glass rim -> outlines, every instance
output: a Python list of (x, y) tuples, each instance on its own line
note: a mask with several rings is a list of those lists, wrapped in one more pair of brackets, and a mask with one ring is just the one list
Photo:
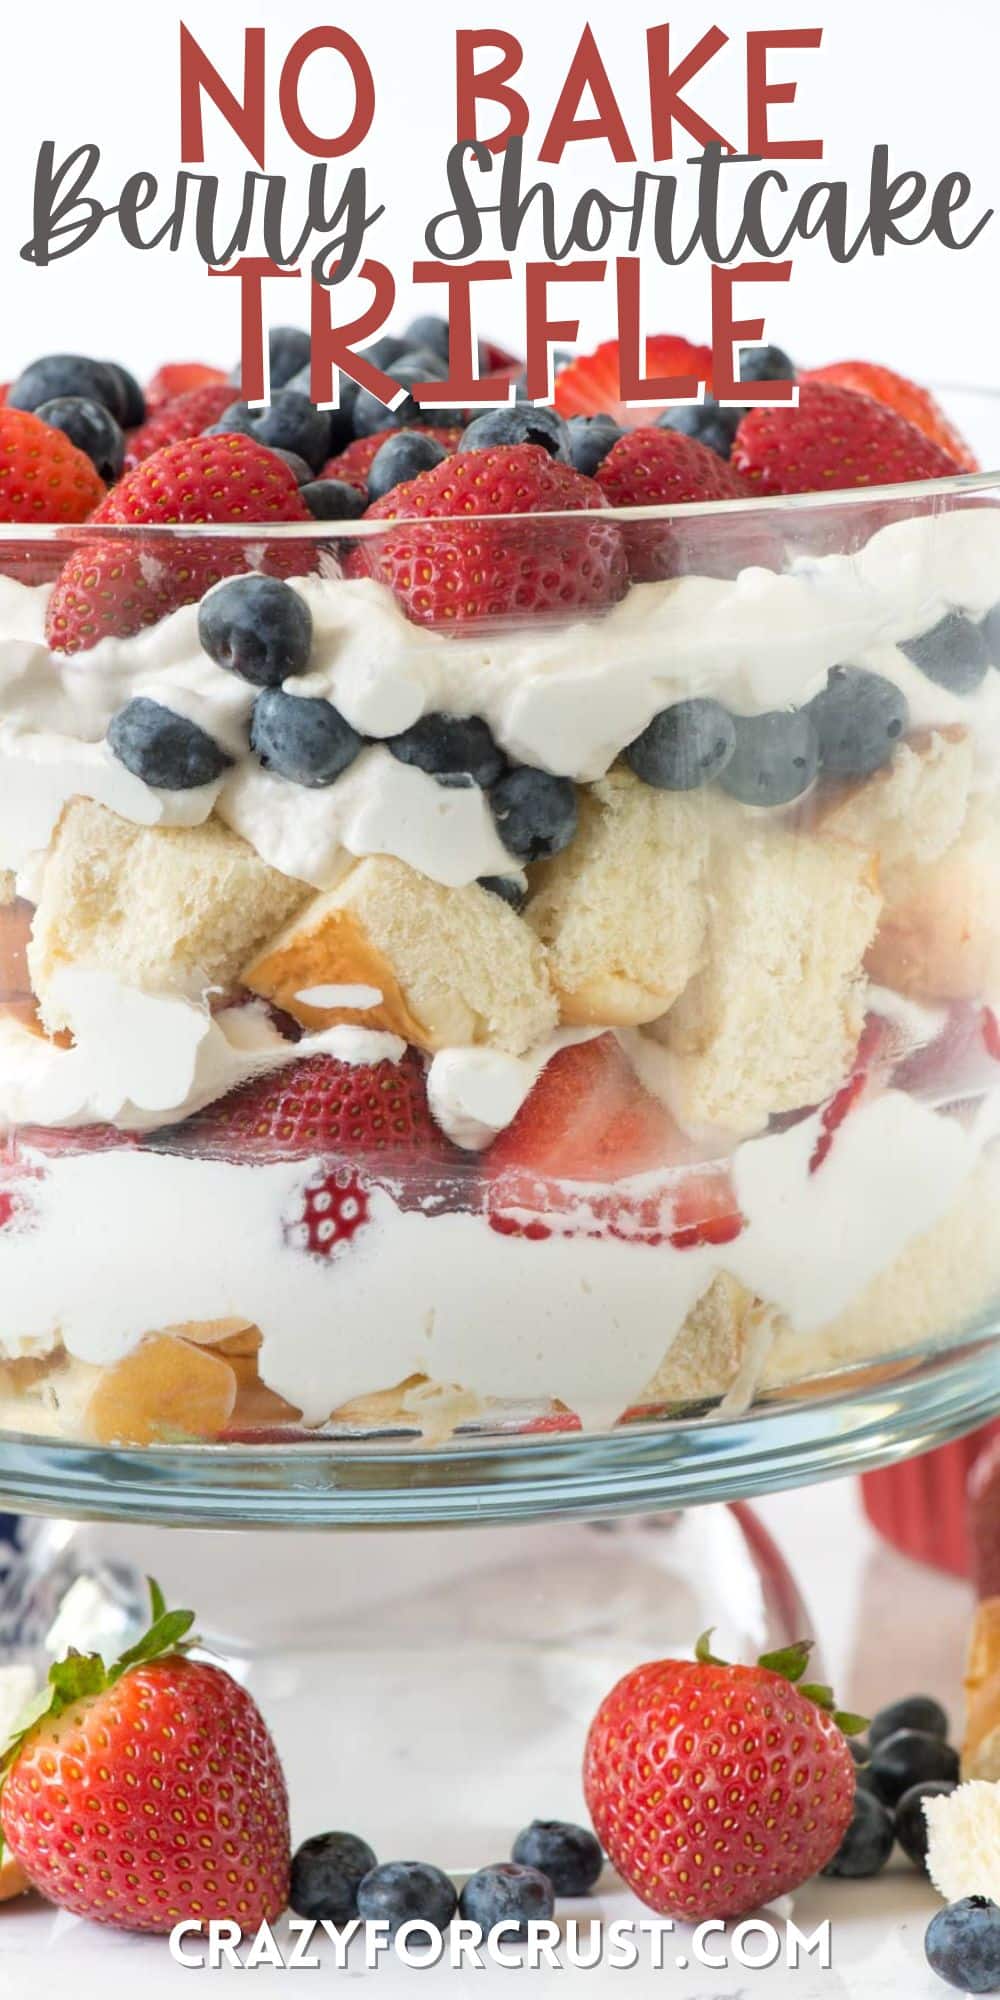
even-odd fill
[(453, 529), (460, 524), (523, 527), (528, 523), (597, 521), (652, 524), (661, 521), (744, 519), (753, 515), (792, 517), (822, 509), (855, 510), (867, 505), (1000, 495), (1000, 470), (959, 473), (944, 478), (840, 488), (824, 493), (810, 492), (645, 506), (616, 507), (486, 515), (432, 515), (380, 520), (355, 519), (346, 521), (185, 523), (84, 521), (76, 523), (32, 523), (0, 522), (0, 542), (77, 547), (82, 544), (136, 540), (204, 540), (241, 541), (250, 546), (264, 542), (297, 540), (322, 543), (373, 539), (394, 529), (414, 526)]

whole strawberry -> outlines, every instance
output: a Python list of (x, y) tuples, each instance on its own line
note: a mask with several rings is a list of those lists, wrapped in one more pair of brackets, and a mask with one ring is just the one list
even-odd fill
[(126, 468), (131, 468), (149, 458), (164, 446), (197, 436), (217, 422), (234, 399), (235, 392), (231, 384), (211, 382), (187, 391), (159, 407), (146, 422), (129, 433), (126, 442)]
[[(595, 480), (615, 508), (662, 507), (748, 498), (750, 488), (733, 467), (708, 447), (678, 431), (655, 427), (633, 429), (615, 444), (598, 468)], [(736, 519), (727, 519), (725, 532), (714, 541), (711, 525), (699, 516), (692, 528), (691, 564), (703, 573), (730, 575), (750, 562), (765, 563), (775, 558), (768, 531), (751, 519), (741, 529)], [(632, 581), (653, 581), (681, 573), (688, 567), (685, 529), (674, 521), (622, 524)]]
[(602, 1703), (589, 1729), (584, 1758), (584, 1789), (594, 1828), (615, 1868), (642, 1901), (660, 1913), (696, 1921), (740, 1916), (801, 1885), (820, 1870), (836, 1851), (852, 1818), (856, 1770), (845, 1734), (865, 1727), (861, 1718), (835, 1713), (829, 1688), (801, 1685), (811, 1647), (803, 1642), (762, 1658), (756, 1666), (729, 1665), (710, 1654), (708, 1633), (698, 1643), (695, 1661), (664, 1660), (643, 1665), (621, 1679)]
[(60, 1907), (118, 1928), (168, 1933), (180, 1919), (231, 1919), (247, 1933), (280, 1915), (287, 1902), (290, 1850), (286, 1789), (275, 1746), (252, 1698), (221, 1668), (187, 1656), (184, 1647), (194, 1614), (167, 1611), (158, 1587), (151, 1583), (152, 1625), (142, 1640), (110, 1668), (96, 1655), (71, 1654), (51, 1667), (46, 1686), (21, 1719), (0, 1764), (0, 1825), (4, 1840), (32, 1885)]
[[(460, 452), (392, 490), (367, 510), (365, 521), (395, 524), (391, 532), (361, 544), (348, 565), (354, 574), (370, 574), (389, 585), (414, 623), (449, 626), (472, 620), (493, 620), (603, 609), (624, 595), (627, 568), (618, 526), (602, 516), (607, 504), (595, 481), (554, 460), (541, 446), (524, 444)], [(562, 518), (523, 525), (515, 516), (557, 515)]]
[(90, 459), (61, 431), (50, 426), (32, 413), (0, 406), (0, 521), (26, 523), (78, 523), (88, 517), (104, 498), (106, 488)]
[(963, 471), (976, 472), (979, 468), (977, 458), (930, 391), (886, 366), (866, 361), (848, 360), (807, 371), (800, 377), (803, 382), (835, 385), (867, 395), (893, 410), (952, 456)]
[[(337, 478), (365, 492), (371, 464), (382, 444), (396, 433), (391, 429), (384, 429), (367, 436), (353, 439), (344, 449), (327, 460), (318, 476), (324, 479)], [(440, 445), (449, 455), (455, 451), (462, 435), (461, 429), (454, 426), (421, 425), (421, 433)]]
[(950, 477), (962, 469), (949, 452), (892, 408), (850, 388), (811, 380), (800, 385), (798, 407), (758, 405), (741, 418), (730, 461), (756, 495), (826, 491)]
[(238, 390), (221, 369), (199, 362), (177, 362), (162, 365), (146, 385), (145, 398), (147, 414), (152, 415), (166, 404), (190, 391), (209, 385), (225, 384), (229, 386), (231, 399), (238, 395)]

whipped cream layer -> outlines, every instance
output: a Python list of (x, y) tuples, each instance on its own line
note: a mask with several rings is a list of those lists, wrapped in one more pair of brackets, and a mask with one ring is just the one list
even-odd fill
[[(900, 651), (900, 642), (928, 632), (952, 608), (980, 618), (1000, 600), (1000, 510), (984, 502), (891, 523), (853, 553), (792, 557), (784, 573), (749, 567), (731, 581), (695, 575), (632, 586), (621, 602), (601, 616), (450, 635), (413, 625), (383, 584), (312, 574), (293, 583), (313, 614), (314, 642), (310, 671), (286, 684), (292, 693), (331, 699), (357, 731), (376, 740), (393, 736), (429, 712), (481, 715), (509, 757), (585, 783), (600, 778), (658, 710), (681, 698), (706, 694), (740, 715), (799, 706), (821, 690), (832, 666), (856, 663), (883, 674), (906, 693), (913, 728), (961, 722), (972, 732), (986, 773), (1000, 748), (1000, 672), (991, 667), (973, 696), (959, 696), (928, 678)], [(455, 887), (484, 874), (515, 873), (480, 792), (445, 789), (425, 774), (399, 764), (375, 742), (334, 785), (313, 792), (262, 771), (249, 752), (248, 730), (256, 690), (207, 659), (197, 643), (197, 605), (183, 607), (149, 630), (69, 657), (51, 654), (43, 637), (48, 590), (0, 578), (0, 867), (21, 870), (47, 841), (64, 800), (82, 793), (141, 823), (198, 823), (215, 808), (275, 867), (318, 888), (333, 886), (348, 854), (390, 853)], [(141, 693), (206, 728), (236, 761), (225, 779), (193, 792), (165, 793), (145, 786), (116, 762), (102, 741), (110, 718), (124, 702)]]
[[(732, 1243), (684, 1250), (556, 1233), (541, 1243), (494, 1232), (482, 1214), (401, 1207), (390, 1182), (371, 1190), (369, 1222), (329, 1260), (311, 1254), (296, 1240), (303, 1190), (320, 1163), (301, 1161), (254, 1167), (131, 1149), (39, 1159), (40, 1178), (26, 1183), (30, 1214), (0, 1231), (0, 1278), (8, 1356), (40, 1354), (59, 1346), (88, 1363), (111, 1364), (153, 1328), (200, 1319), (247, 1318), (261, 1328), (260, 1372), (265, 1382), (317, 1424), (342, 1402), (416, 1373), (506, 1402), (561, 1397), (591, 1426), (610, 1422), (639, 1397), (716, 1271), (729, 1271), (774, 1307), (804, 1336), (824, 1326), (954, 1204), (997, 1122), (995, 1106), (970, 1128), (892, 1090), (848, 1117), (819, 1173), (807, 1171), (821, 1129), (820, 1115), (737, 1149), (733, 1172), (747, 1227)], [(639, 1196), (655, 1184), (646, 1177), (621, 1189)]]

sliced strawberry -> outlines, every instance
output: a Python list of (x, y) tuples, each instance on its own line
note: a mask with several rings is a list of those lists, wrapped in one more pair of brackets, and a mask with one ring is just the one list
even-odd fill
[(870, 362), (850, 360), (803, 372), (800, 379), (805, 382), (830, 384), (868, 395), (912, 424), (934, 443), (950, 454), (962, 470), (972, 472), (980, 469), (974, 453), (929, 391), (887, 367)]
[(890, 1049), (887, 1025), (877, 1014), (871, 1014), (867, 1018), (861, 1035), (850, 1075), (823, 1108), (820, 1121), (820, 1131), (809, 1162), (809, 1174), (815, 1173), (829, 1156), (837, 1132), (849, 1114), (860, 1102), (877, 1079), (882, 1061)]
[[(391, 429), (386, 429), (364, 437), (354, 439), (343, 450), (326, 461), (318, 477), (323, 479), (336, 478), (366, 492), (368, 472), (378, 449), (395, 432)], [(455, 426), (420, 425), (421, 430), (439, 444), (448, 454), (456, 451), (463, 431)]]
[(210, 385), (226, 384), (234, 401), (239, 395), (239, 388), (228, 381), (224, 371), (200, 362), (179, 362), (165, 364), (158, 369), (147, 385), (145, 392), (147, 414), (152, 415), (166, 404), (191, 391)]
[(672, 1226), (670, 1241), (675, 1248), (684, 1249), (710, 1245), (721, 1245), (735, 1240), (742, 1232), (745, 1222), (737, 1201), (728, 1166), (711, 1164), (704, 1167), (694, 1167), (677, 1179), (673, 1191)]
[(415, 1051), (409, 1049), (398, 1063), (386, 1061), (372, 1065), (347, 1064), (325, 1055), (311, 1056), (247, 1084), (211, 1104), (180, 1125), (158, 1131), (150, 1143), (158, 1149), (252, 1162), (320, 1156), (415, 1167), (459, 1164), (463, 1157), (447, 1140), (429, 1112), (423, 1066)]
[[(618, 340), (609, 340), (599, 345), (593, 354), (575, 358), (556, 378), (553, 401), (557, 410), (564, 416), (606, 413), (625, 430), (645, 427), (664, 404), (628, 407), (622, 402)], [(711, 348), (693, 344), (677, 335), (650, 336), (646, 345), (646, 376), (679, 378), (693, 376), (711, 387)]]
[(893, 410), (851, 389), (815, 382), (801, 384), (799, 406), (760, 405), (749, 410), (739, 424), (730, 461), (755, 494), (810, 493), (952, 477), (959, 469), (956, 459)]
[(303, 1192), (301, 1220), (286, 1225), (288, 1236), (312, 1254), (329, 1259), (351, 1241), (370, 1219), (369, 1187), (353, 1167), (342, 1166), (318, 1176), (308, 1184)]

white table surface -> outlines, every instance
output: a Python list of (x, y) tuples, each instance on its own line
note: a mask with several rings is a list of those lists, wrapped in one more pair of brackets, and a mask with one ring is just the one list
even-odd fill
[[(926, 1690), (938, 1694), (957, 1720), (962, 1657), (971, 1610), (967, 1587), (909, 1562), (881, 1544), (863, 1521), (853, 1485), (840, 1483), (762, 1502), (760, 1514), (785, 1551), (803, 1592), (840, 1698), (866, 1713), (904, 1691)], [(823, 1972), (808, 1961), (797, 1970), (681, 1970), (676, 1962), (687, 1944), (682, 1926), (670, 1940), (662, 1972), (644, 1963), (615, 1979), (607, 1969), (582, 1990), (587, 1994), (620, 1990), (625, 2000), (668, 1992), (673, 2000), (753, 2000), (754, 1993), (814, 2000), (899, 1995), (908, 2000), (942, 2000), (947, 1991), (925, 1967), (923, 1933), (938, 1903), (931, 1887), (899, 1858), (872, 1883), (815, 1882), (795, 1896), (794, 1920), (809, 1933), (827, 1916), (832, 1922), (832, 1968)], [(82, 2000), (151, 2000), (189, 1990), (164, 1941), (116, 1934), (51, 1911), (43, 1903), (26, 1900), (0, 1909), (0, 1996), (8, 2000), (48, 2000), (65, 1984)], [(388, 1959), (372, 1973), (352, 1961), (348, 1975), (358, 1983), (377, 1978), (380, 2000), (432, 1990), (489, 1990), (501, 1969), (489, 1964), (481, 1974), (441, 1966), (418, 1975)], [(314, 1783), (315, 1743), (299, 1739), (284, 1708), (277, 1739), (289, 1779), (295, 1839), (318, 1829), (302, 1805)], [(390, 1823), (400, 1774), (391, 1759), (380, 1762), (377, 1740), (371, 1744), (371, 1826)], [(578, 1914), (610, 1919), (648, 1914), (610, 1879)], [(522, 1973), (533, 1995), (571, 1994), (583, 1985), (583, 1971), (541, 1969)], [(307, 1565), (301, 1587), (315, 1586), (316, 1538), (295, 1544), (293, 1560)], [(249, 1537), (234, 1538), (244, 1575), (252, 1576), (255, 1550)], [(211, 1992), (238, 1991), (235, 1969), (215, 1972)], [(360, 1564), (374, 1548), (373, 1537), (356, 1537)], [(334, 1974), (328, 1958), (303, 1995)], [(523, 1796), (522, 1818), (548, 1808)], [(189, 1537), (183, 1555), (197, 1569), (196, 1537)], [(488, 1789), (490, 1769), (478, 1771), (475, 1782)], [(197, 1602), (197, 1574), (190, 1575), (192, 1601)]]

